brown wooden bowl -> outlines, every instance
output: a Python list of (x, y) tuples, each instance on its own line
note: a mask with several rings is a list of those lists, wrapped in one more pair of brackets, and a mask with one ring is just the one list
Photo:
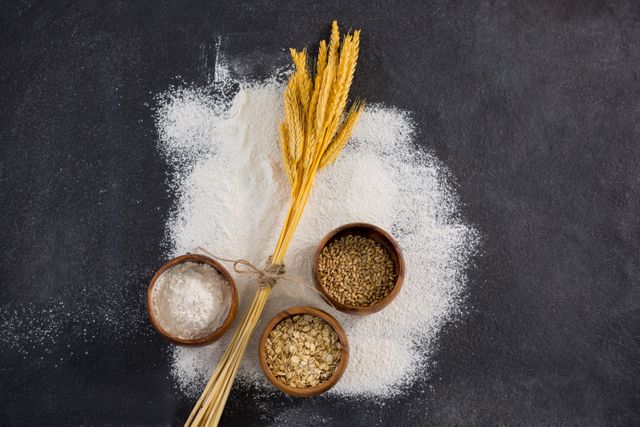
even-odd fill
[[(164, 264), (154, 275), (147, 290), (147, 310), (149, 318), (153, 326), (163, 337), (172, 342), (179, 345), (192, 346), (201, 346), (212, 343), (218, 339), (226, 332), (233, 322), (237, 313), (238, 305), (238, 294), (235, 282), (233, 278), (225, 267), (215, 260), (205, 256), (196, 254), (187, 254), (175, 258)], [(156, 317), (153, 308), (153, 289), (160, 275), (167, 270), (183, 262), (191, 262), (208, 264), (214, 268), (225, 277), (229, 285), (231, 292), (231, 304), (226, 318), (222, 324), (215, 330), (206, 336), (194, 339), (185, 339), (174, 336), (169, 333), (161, 326)]]
[[(312, 397), (323, 393), (333, 387), (339, 380), (342, 376), (346, 368), (349, 355), (349, 349), (347, 337), (344, 330), (337, 320), (327, 313), (319, 309), (307, 306), (300, 306), (298, 307), (292, 307), (279, 313), (269, 321), (262, 333), (259, 345), (259, 356), (260, 364), (265, 375), (270, 382), (277, 388), (285, 393), (295, 397)], [(325, 381), (314, 387), (306, 388), (298, 388), (289, 386), (280, 381), (272, 372), (267, 363), (266, 356), (266, 341), (271, 330), (279, 323), (290, 316), (308, 314), (322, 319), (332, 326), (336, 332), (342, 347), (340, 360), (332, 376)]]
[[(314, 282), (316, 287), (327, 301), (340, 311), (361, 315), (371, 314), (379, 311), (389, 305), (399, 292), (403, 283), (405, 272), (405, 261), (399, 246), (392, 236), (382, 229), (374, 225), (365, 223), (350, 223), (337, 228), (327, 234), (320, 242), (314, 254), (312, 272)], [(346, 235), (357, 235), (369, 238), (373, 240), (384, 247), (391, 258), (394, 264), (397, 275), (395, 286), (388, 295), (376, 303), (366, 307), (358, 306), (349, 306), (338, 301), (331, 296), (324, 287), (319, 279), (318, 268), (318, 263), (320, 255), (323, 249), (335, 240)]]

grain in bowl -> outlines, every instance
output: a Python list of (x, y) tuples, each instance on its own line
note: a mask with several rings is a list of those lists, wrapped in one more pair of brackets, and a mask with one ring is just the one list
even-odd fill
[(400, 290), (404, 274), (404, 261), (398, 245), (389, 234), (374, 225), (362, 223), (355, 223), (342, 226), (329, 233), (321, 242), (316, 252), (314, 264), (314, 278), (317, 287), (331, 304), (339, 310), (361, 314), (368, 314), (378, 311), (390, 303)]
[(335, 319), (323, 311), (310, 307), (294, 307), (279, 313), (266, 327), (261, 339), (260, 348), (260, 363), (267, 377), (275, 386), (289, 394), (301, 397), (317, 395), (331, 388), (339, 379), (346, 366), (348, 355), (348, 345), (344, 331)]

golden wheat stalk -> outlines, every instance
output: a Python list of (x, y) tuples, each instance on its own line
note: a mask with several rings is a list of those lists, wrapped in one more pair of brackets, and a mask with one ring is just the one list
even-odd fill
[[(307, 202), (317, 172), (334, 161), (348, 140), (364, 108), (364, 104), (356, 102), (345, 116), (347, 100), (357, 61), (359, 45), (359, 30), (346, 36), (340, 49), (340, 35), (337, 22), (333, 21), (329, 43), (321, 40), (314, 77), (309, 74), (306, 49), (299, 52), (291, 48), (291, 55), (296, 68), (284, 91), (284, 120), (279, 127), (280, 141), (284, 170), (291, 187), (289, 207), (276, 247), (271, 258), (271, 264), (281, 265)], [(248, 312), (235, 332), (228, 347), (186, 422), (184, 426), (216, 426), (219, 421), (236, 374), (252, 333), (258, 322), (271, 290), (271, 286), (259, 286)]]

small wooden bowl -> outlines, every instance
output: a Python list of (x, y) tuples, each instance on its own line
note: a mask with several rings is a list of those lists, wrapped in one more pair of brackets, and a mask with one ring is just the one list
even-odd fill
[[(209, 344), (220, 338), (227, 330), (233, 322), (237, 313), (238, 305), (238, 295), (236, 285), (233, 278), (225, 267), (215, 260), (205, 256), (196, 254), (187, 254), (174, 258), (159, 268), (153, 277), (148, 288), (147, 297), (147, 309), (148, 315), (153, 326), (163, 337), (172, 342), (179, 345), (190, 346), (201, 346)], [(231, 305), (226, 318), (222, 324), (215, 330), (208, 335), (194, 339), (185, 339), (174, 336), (169, 333), (161, 326), (156, 317), (153, 308), (153, 289), (160, 275), (169, 269), (179, 264), (185, 262), (203, 263), (210, 265), (225, 277), (229, 285), (231, 292)]]
[[(379, 311), (389, 305), (399, 292), (403, 283), (405, 272), (405, 262), (400, 248), (396, 241), (385, 231), (377, 226), (365, 223), (350, 223), (337, 228), (326, 235), (319, 244), (314, 254), (312, 274), (316, 288), (320, 291), (324, 298), (337, 309), (341, 311), (361, 315), (371, 314)], [(397, 275), (395, 286), (388, 295), (369, 307), (352, 306), (346, 305), (338, 301), (331, 296), (324, 287), (319, 279), (318, 266), (319, 257), (323, 249), (335, 240), (346, 235), (359, 235), (373, 240), (384, 247), (391, 258), (394, 264)]]
[[(292, 307), (279, 313), (269, 321), (262, 333), (259, 345), (259, 358), (261, 367), (267, 378), (274, 386), (285, 393), (295, 397), (312, 397), (323, 393), (333, 387), (339, 380), (342, 376), (346, 368), (349, 355), (349, 349), (347, 337), (344, 330), (337, 320), (327, 313), (319, 309), (307, 306), (302, 306), (298, 307)], [(342, 347), (340, 360), (332, 376), (325, 381), (314, 387), (306, 388), (298, 388), (289, 386), (278, 380), (269, 367), (266, 360), (266, 341), (270, 332), (278, 323), (287, 318), (296, 315), (303, 315), (308, 314), (322, 319), (332, 326), (337, 334)]]

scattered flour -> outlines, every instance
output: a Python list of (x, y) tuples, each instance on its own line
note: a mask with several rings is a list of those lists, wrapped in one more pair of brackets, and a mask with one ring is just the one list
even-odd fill
[[(331, 309), (310, 288), (291, 285), (275, 287), (249, 346), (239, 373), (239, 379), (270, 390), (258, 364), (257, 339), (266, 322), (279, 311), (294, 305), (313, 305), (331, 312), (343, 325), (348, 335), (351, 349), (349, 364), (343, 377), (330, 394), (389, 397), (399, 393), (419, 376), (423, 376), (439, 330), (456, 311), (465, 286), (465, 269), (476, 246), (477, 234), (473, 229), (461, 222), (457, 214), (457, 199), (447, 185), (447, 172), (437, 160), (416, 146), (414, 125), (408, 113), (379, 105), (368, 107), (344, 151), (336, 162), (319, 173), (310, 200), (286, 257), (287, 270), (311, 284), (311, 258), (316, 245), (327, 232), (345, 223), (357, 221), (370, 222), (390, 231), (404, 251), (407, 269), (403, 289), (393, 303), (381, 312), (365, 317), (344, 314)], [(273, 249), (286, 212), (289, 189), (281, 164), (277, 128), (282, 116), (282, 83), (274, 79), (266, 82), (237, 82), (235, 91), (223, 95), (211, 88), (192, 88), (172, 90), (162, 96), (157, 121), (160, 138), (159, 148), (175, 171), (172, 184), (178, 193), (178, 200), (167, 230), (173, 257), (202, 246), (223, 257), (244, 258), (261, 264)], [(231, 330), (220, 341), (203, 348), (172, 347), (172, 373), (180, 389), (189, 396), (198, 396), (232, 336)], [(240, 295), (239, 318), (244, 314), (256, 285), (241, 275), (237, 278)], [(212, 84), (229, 86), (229, 80)]]

